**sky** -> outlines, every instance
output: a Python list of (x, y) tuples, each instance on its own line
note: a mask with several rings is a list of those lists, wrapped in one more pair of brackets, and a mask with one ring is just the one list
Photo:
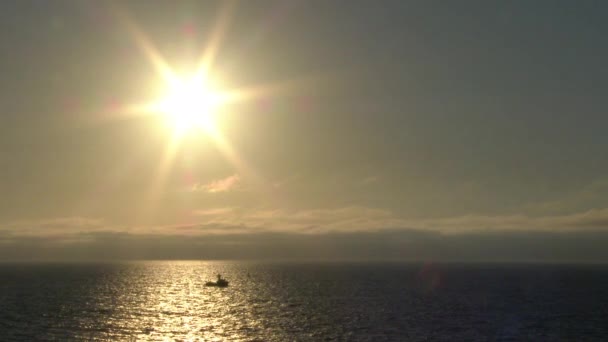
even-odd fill
[[(589, 262), (608, 262), (608, 200), (607, 113), (608, 5), (602, 1), (362, 1), (135, 1), (25, 0), (0, 3), (0, 107), (0, 260), (181, 259), (276, 259)], [(204, 61), (217, 93), (237, 94), (217, 107), (206, 130), (188, 123), (181, 131), (166, 121), (169, 116), (141, 108), (168, 93), (166, 71), (183, 78), (198, 72)]]

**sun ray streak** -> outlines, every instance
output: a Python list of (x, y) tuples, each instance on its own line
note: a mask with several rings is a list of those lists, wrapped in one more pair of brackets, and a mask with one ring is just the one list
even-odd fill
[(157, 206), (162, 196), (163, 190), (166, 186), (169, 174), (182, 141), (183, 136), (178, 133), (180, 132), (174, 132), (163, 154), (157, 169), (155, 173), (155, 177), (145, 199), (146, 201), (143, 206), (141, 215), (145, 218), (151, 213), (156, 212)]
[(246, 179), (250, 182), (254, 184), (262, 184), (261, 178), (232, 147), (232, 146), (224, 136), (219, 130), (218, 130), (208, 132), (209, 135), (213, 140), (216, 146), (227, 160), (236, 170), (242, 177)]
[(229, 0), (224, 2), (222, 7), (220, 7), (219, 14), (217, 18), (215, 26), (210, 36), (210, 40), (201, 56), (197, 72), (197, 76), (203, 75), (207, 75), (212, 68), (216, 56), (223, 39), (230, 24), (236, 5), (236, 1), (232, 0)]
[(191, 76), (176, 73), (174, 68), (165, 60), (153, 42), (124, 11), (115, 9), (115, 13), (129, 35), (167, 87), (167, 93), (164, 98), (145, 103), (126, 105), (118, 109), (116, 114), (122, 116), (133, 116), (143, 114), (154, 115), (170, 124), (172, 133), (159, 159), (159, 163), (153, 171), (153, 178), (141, 206), (141, 217), (135, 218), (145, 223), (159, 209), (172, 178), (172, 169), (186, 139), (186, 134), (203, 133), (241, 177), (245, 178), (251, 186), (264, 189), (266, 182), (246, 160), (241, 156), (221, 130), (221, 126), (215, 115), (224, 111), (228, 105), (279, 96), (301, 95), (313, 89), (318, 91), (319, 85), (328, 87), (325, 77), (321, 77), (317, 74), (309, 74), (305, 77), (291, 80), (224, 89), (215, 89), (214, 78), (217, 74), (214, 65), (223, 41), (229, 29), (236, 6), (236, 1), (230, 0), (221, 3), (218, 9), (218, 13), (206, 45), (193, 68)]
[(175, 81), (175, 75), (171, 68), (154, 45), (146, 35), (127, 14), (126, 12), (114, 7), (114, 12), (119, 20), (126, 29), (136, 44), (146, 56), (148, 60), (163, 79), (167, 82), (171, 83)]

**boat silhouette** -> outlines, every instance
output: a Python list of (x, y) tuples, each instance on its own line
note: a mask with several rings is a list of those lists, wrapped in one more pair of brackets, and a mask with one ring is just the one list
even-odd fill
[(209, 281), (205, 283), (205, 286), (216, 287), (227, 287), (229, 284), (230, 283), (226, 280), (222, 278), (220, 274), (218, 274), (217, 277), (217, 281), (215, 282)]

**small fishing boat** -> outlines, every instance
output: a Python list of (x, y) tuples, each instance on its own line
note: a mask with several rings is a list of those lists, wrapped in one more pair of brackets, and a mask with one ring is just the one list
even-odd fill
[(229, 282), (222, 278), (220, 274), (218, 274), (217, 277), (218, 278), (216, 282), (213, 282), (209, 281), (205, 283), (205, 286), (216, 287), (227, 287), (229, 284)]

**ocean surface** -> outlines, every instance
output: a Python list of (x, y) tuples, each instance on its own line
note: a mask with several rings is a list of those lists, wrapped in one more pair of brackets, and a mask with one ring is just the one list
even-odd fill
[[(36, 264), (26, 263), (0, 264), (0, 341), (25, 341), (48, 340), (71, 341), (87, 340), (130, 341), (200, 340), (211, 341), (565, 341), (608, 341), (608, 266), (544, 265), (506, 265), (363, 263), (283, 263), (164, 261), (97, 264)], [(214, 279), (218, 272), (231, 282), (228, 288), (205, 287), (204, 282)]]

